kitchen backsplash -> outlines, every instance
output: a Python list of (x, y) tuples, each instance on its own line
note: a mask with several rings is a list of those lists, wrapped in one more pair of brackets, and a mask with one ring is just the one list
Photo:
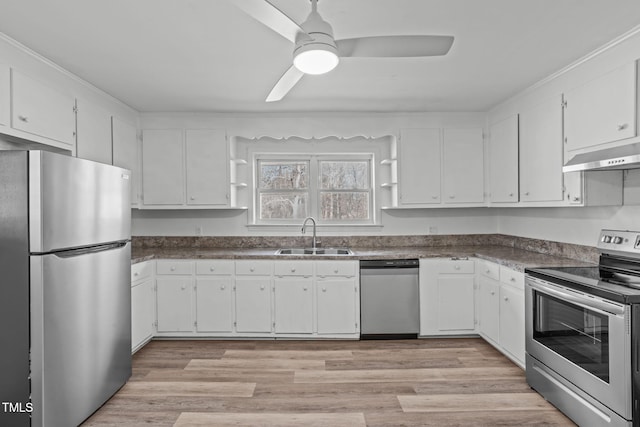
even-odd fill
[[(320, 246), (329, 247), (371, 248), (416, 247), (468, 246), (488, 245), (511, 247), (549, 255), (569, 258), (596, 263), (598, 259), (598, 253), (596, 247), (499, 234), (469, 234), (465, 235), (414, 235), (392, 236), (319, 236)], [(292, 247), (304, 247), (310, 245), (311, 236), (219, 236), (133, 236), (132, 241), (133, 248), (238, 248), (242, 249)]]

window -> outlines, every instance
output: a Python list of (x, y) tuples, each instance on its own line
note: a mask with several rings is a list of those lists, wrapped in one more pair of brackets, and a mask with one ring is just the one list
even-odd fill
[(320, 223), (354, 223), (369, 224), (373, 222), (373, 210), (372, 155), (326, 155), (320, 156), (304, 154), (287, 156), (258, 155), (256, 163), (256, 222), (264, 224), (298, 222), (308, 216), (314, 216)]

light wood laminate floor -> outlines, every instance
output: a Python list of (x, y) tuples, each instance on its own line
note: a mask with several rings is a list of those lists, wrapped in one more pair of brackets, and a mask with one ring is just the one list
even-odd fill
[(129, 382), (83, 425), (88, 426), (332, 426), (561, 426), (574, 426), (570, 420), (528, 387), (522, 370), (480, 338), (455, 338), (384, 341), (153, 341), (133, 356), (133, 375)]

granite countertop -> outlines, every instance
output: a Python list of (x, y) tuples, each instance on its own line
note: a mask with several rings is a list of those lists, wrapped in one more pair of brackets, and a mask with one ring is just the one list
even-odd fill
[(594, 264), (570, 258), (549, 255), (531, 251), (506, 246), (488, 245), (474, 245), (472, 246), (444, 246), (376, 248), (360, 248), (352, 247), (353, 255), (330, 256), (326, 255), (275, 255), (278, 248), (257, 248), (253, 249), (241, 248), (192, 248), (184, 247), (162, 248), (134, 248), (132, 252), (132, 264), (153, 259), (262, 259), (285, 260), (358, 260), (393, 259), (428, 258), (473, 257), (484, 259), (523, 272), (525, 268), (536, 267), (565, 266), (590, 266)]

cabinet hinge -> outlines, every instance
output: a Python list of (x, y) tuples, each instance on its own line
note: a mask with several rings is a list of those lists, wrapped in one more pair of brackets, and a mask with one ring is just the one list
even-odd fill
[(73, 112), (77, 114), (78, 112), (78, 108), (75, 104), (72, 109)]
[(567, 100), (562, 100), (561, 103), (561, 107), (565, 109), (567, 108)]

